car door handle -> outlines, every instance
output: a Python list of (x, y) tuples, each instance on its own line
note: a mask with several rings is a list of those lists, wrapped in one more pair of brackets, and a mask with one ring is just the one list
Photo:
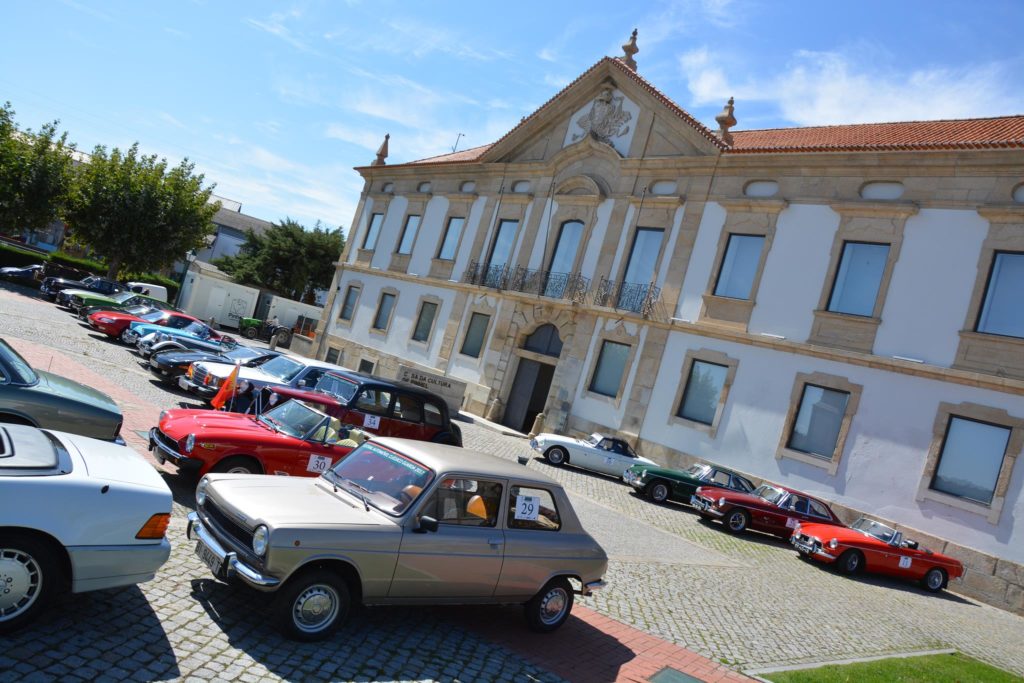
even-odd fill
[(504, 540), (498, 536), (494, 538), (488, 538), (488, 544), (493, 547), (498, 547), (504, 544)]

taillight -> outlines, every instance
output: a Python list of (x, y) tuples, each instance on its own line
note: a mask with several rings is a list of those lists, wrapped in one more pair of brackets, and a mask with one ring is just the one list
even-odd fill
[(151, 516), (136, 535), (136, 539), (162, 539), (165, 535), (169, 525), (171, 517), (169, 513), (159, 513)]

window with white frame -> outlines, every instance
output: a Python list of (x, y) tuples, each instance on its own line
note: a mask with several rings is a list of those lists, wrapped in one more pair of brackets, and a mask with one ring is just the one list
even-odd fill
[(618, 395), (624, 373), (631, 349), (631, 345), (604, 339), (594, 370), (589, 387), (589, 391), (614, 398)]
[(827, 311), (869, 317), (873, 315), (878, 293), (888, 258), (890, 245), (886, 244), (846, 241), (844, 245), (829, 301)]
[(715, 296), (745, 300), (749, 299), (757, 273), (765, 238), (761, 235), (730, 234), (714, 291)]
[(465, 218), (461, 217), (451, 217), (446, 227), (443, 239), (440, 246), (437, 258), (444, 260), (454, 260)]
[(429, 339), (438, 307), (437, 303), (428, 301), (424, 301), (421, 306), (418, 318), (412, 336), (412, 340), (420, 342), (425, 342)]
[(622, 280), (627, 283), (644, 284), (650, 283), (654, 278), (655, 267), (661, 252), (661, 248), (664, 230), (660, 228), (638, 227), (635, 234), (627, 266)]
[(374, 320), (373, 329), (380, 330), (386, 330), (389, 324), (391, 315), (396, 301), (396, 295), (389, 292), (384, 292), (381, 296), (376, 314)]
[(721, 395), (727, 378), (729, 368), (723, 365), (695, 359), (692, 364), (684, 393), (677, 412), (678, 417), (712, 426), (718, 409)]
[(357, 300), (360, 292), (360, 287), (351, 284), (347, 289), (338, 318), (345, 321), (351, 321), (353, 317)]
[(381, 229), (384, 215), (380, 213), (375, 213), (371, 215), (368, 229), (362, 247), (365, 250), (375, 250)]
[(417, 232), (420, 221), (420, 215), (410, 214), (406, 219), (401, 238), (399, 242), (398, 248), (396, 253), (403, 255), (411, 254), (412, 249), (415, 242)]
[(997, 251), (994, 256), (976, 328), (977, 332), (998, 335), (1024, 338), (1024, 307), (1021, 296), (1024, 291), (1024, 253), (1017, 252)]
[(483, 347), (485, 336), (489, 322), (490, 316), (486, 314), (473, 312), (463, 341), (460, 354), (475, 358), (479, 357)]
[(506, 220), (499, 221), (498, 229), (493, 242), (488, 260), (488, 267), (502, 267), (508, 264), (511, 260), (516, 234), (518, 227), (518, 220)]
[(936, 468), (930, 486), (933, 490), (987, 505), (992, 502), (1011, 433), (1010, 428), (954, 415), (950, 417)]
[(828, 459), (833, 458), (850, 396), (850, 393), (807, 383), (804, 387), (797, 414), (793, 423), (787, 446), (790, 449)]

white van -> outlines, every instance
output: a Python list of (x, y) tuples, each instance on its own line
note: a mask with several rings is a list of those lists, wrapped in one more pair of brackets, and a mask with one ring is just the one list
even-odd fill
[(167, 288), (161, 285), (139, 282), (127, 282), (128, 290), (137, 294), (143, 294), (167, 303)]

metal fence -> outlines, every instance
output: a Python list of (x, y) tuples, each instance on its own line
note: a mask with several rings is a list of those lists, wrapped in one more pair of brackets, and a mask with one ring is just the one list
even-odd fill
[(648, 284), (617, 282), (602, 277), (598, 285), (593, 292), (592, 303), (597, 306), (602, 306), (639, 313), (645, 317), (652, 317), (656, 305), (660, 297), (660, 289), (652, 283)]

